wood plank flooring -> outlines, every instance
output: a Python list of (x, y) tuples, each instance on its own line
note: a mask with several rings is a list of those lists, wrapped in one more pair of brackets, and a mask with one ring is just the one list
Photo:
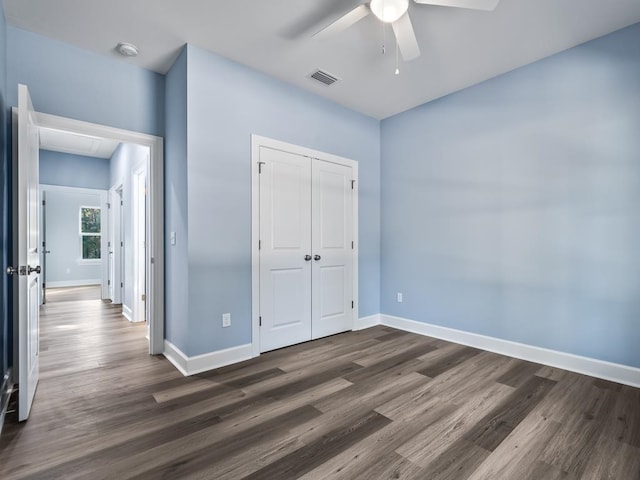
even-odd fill
[(126, 322), (118, 308), (98, 300), (51, 302), (44, 307), (41, 331), (41, 379), (30, 419), (25, 425), (9, 420), (0, 439), (0, 478), (7, 479), (197, 479), (391, 479), (597, 479), (640, 480), (640, 389), (633, 388), (384, 327), (346, 333), (272, 352), (252, 360), (185, 379), (163, 358), (146, 355), (145, 325)]
[(101, 297), (101, 285), (89, 285), (87, 286), (68, 287), (46, 288), (46, 299), (47, 303), (86, 300), (99, 300)]

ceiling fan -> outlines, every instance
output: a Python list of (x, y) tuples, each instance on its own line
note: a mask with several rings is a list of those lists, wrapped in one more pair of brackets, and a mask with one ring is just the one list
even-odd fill
[[(409, 0), (372, 0), (362, 3), (317, 33), (312, 37), (322, 37), (345, 30), (367, 16), (372, 13), (382, 22), (391, 24), (401, 53), (404, 61), (410, 61), (420, 56), (420, 51), (408, 12)], [(413, 0), (418, 4), (432, 5), (490, 11), (495, 9), (500, 0)]]

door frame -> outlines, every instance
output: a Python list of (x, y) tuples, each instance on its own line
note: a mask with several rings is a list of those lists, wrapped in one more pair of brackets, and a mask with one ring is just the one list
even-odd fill
[[(146, 298), (147, 294), (146, 286), (147, 282), (146, 262), (144, 259), (144, 252), (146, 252), (147, 238), (146, 220), (147, 215), (146, 198), (147, 170), (145, 165), (133, 171), (131, 177), (132, 190), (131, 197), (131, 206), (133, 222), (132, 237), (132, 257), (134, 266), (133, 283), (133, 299), (131, 307), (133, 311), (132, 322), (142, 322), (146, 320), (146, 309), (145, 304), (146, 300), (143, 300), (142, 295)], [(141, 222), (141, 218), (145, 219)]]
[(356, 323), (359, 317), (358, 264), (359, 253), (358, 220), (358, 161), (339, 156), (261, 136), (252, 134), (251, 139), (252, 208), (252, 314), (252, 357), (260, 356), (260, 322), (259, 318), (260, 292), (260, 252), (259, 248), (260, 232), (260, 180), (259, 175), (260, 147), (266, 147), (272, 149), (295, 154), (308, 158), (330, 162), (350, 167), (352, 171), (354, 186), (352, 191), (353, 211), (353, 239), (354, 243), (353, 256), (353, 297), (354, 303), (352, 328), (356, 328)]
[(149, 148), (149, 157), (147, 169), (149, 191), (148, 195), (149, 205), (148, 209), (149, 235), (148, 247), (146, 251), (147, 263), (149, 267), (149, 283), (147, 287), (147, 313), (149, 320), (149, 354), (163, 354), (164, 348), (164, 168), (163, 138), (156, 136), (92, 123), (44, 113), (36, 112), (36, 119), (38, 126), (60, 130), (83, 135), (113, 139), (123, 143), (138, 144)]
[(113, 305), (122, 305), (122, 228), (123, 190), (124, 180), (119, 180), (108, 190), (109, 233), (109, 237), (108, 241), (110, 250), (108, 264), (108, 275), (110, 282), (109, 297)]

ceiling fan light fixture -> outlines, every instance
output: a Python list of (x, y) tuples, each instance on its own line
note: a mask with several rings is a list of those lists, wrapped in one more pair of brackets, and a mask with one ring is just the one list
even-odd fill
[(377, 18), (386, 23), (392, 23), (399, 19), (408, 10), (409, 0), (371, 0), (370, 5), (371, 10)]

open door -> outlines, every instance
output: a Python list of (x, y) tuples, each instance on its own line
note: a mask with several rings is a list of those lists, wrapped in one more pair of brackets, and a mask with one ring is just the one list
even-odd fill
[(40, 259), (38, 245), (39, 215), (40, 211), (38, 202), (39, 140), (35, 114), (28, 89), (25, 85), (19, 85), (17, 119), (17, 149), (17, 165), (13, 168), (15, 197), (14, 202), (14, 215), (17, 231), (14, 235), (16, 256), (14, 266), (11, 271), (17, 278), (18, 332), (18, 377), (19, 381), (18, 410), (19, 422), (28, 418), (38, 382), (39, 374), (39, 297), (41, 268), (39, 264)]

